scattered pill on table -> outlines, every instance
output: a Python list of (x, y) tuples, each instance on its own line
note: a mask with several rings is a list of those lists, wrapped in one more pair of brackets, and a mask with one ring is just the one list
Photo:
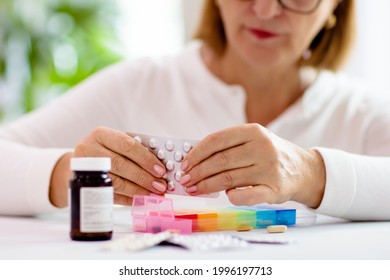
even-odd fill
[(287, 226), (283, 225), (272, 225), (267, 227), (267, 231), (270, 233), (283, 233), (287, 231)]
[(249, 226), (243, 225), (245, 226), (239, 226), (236, 230), (240, 232), (241, 231), (250, 231), (253, 229), (251, 228), (253, 227)]

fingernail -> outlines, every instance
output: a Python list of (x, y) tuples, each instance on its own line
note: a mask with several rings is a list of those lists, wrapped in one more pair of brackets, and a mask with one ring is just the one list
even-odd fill
[(181, 182), (179, 183), (183, 185), (187, 183), (191, 180), (191, 178), (189, 174), (185, 174), (187, 175), (182, 176), (179, 181)]
[(189, 193), (194, 193), (198, 191), (198, 189), (196, 185), (193, 185), (193, 186), (185, 188), (186, 192)]
[(165, 192), (166, 190), (166, 186), (160, 182), (156, 181), (153, 181), (152, 184), (153, 188), (154, 188), (160, 192)]
[(165, 174), (166, 172), (164, 168), (156, 164), (156, 165), (153, 166), (153, 170), (159, 175), (161, 176)]
[(180, 168), (181, 168), (182, 171), (186, 171), (187, 170), (189, 166), (189, 162), (186, 160), (184, 160), (181, 164)]

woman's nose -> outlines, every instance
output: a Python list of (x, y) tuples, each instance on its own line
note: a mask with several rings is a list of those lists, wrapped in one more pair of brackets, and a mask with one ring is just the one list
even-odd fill
[(260, 19), (269, 19), (274, 17), (278, 15), (282, 12), (283, 8), (280, 5), (277, 0), (254, 0), (253, 3), (252, 9), (255, 15)]

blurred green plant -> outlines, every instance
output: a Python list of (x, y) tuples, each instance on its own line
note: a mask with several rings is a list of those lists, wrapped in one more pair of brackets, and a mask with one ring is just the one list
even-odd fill
[(0, 0), (0, 120), (13, 117), (31, 111), (84, 79), (93, 73), (106, 66), (122, 59), (121, 55), (118, 50), (119, 40), (115, 32), (115, 23), (118, 13), (115, 1), (101, 0)]

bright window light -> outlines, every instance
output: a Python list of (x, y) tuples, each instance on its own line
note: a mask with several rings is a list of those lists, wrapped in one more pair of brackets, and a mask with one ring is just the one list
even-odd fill
[(170, 55), (176, 53), (182, 48), (185, 41), (184, 26), (182, 10), (182, 0), (141, 0), (117, 0), (119, 8), (122, 14), (118, 24), (118, 30), (120, 38), (124, 47), (124, 55), (129, 58), (136, 58), (146, 56), (155, 56)]

